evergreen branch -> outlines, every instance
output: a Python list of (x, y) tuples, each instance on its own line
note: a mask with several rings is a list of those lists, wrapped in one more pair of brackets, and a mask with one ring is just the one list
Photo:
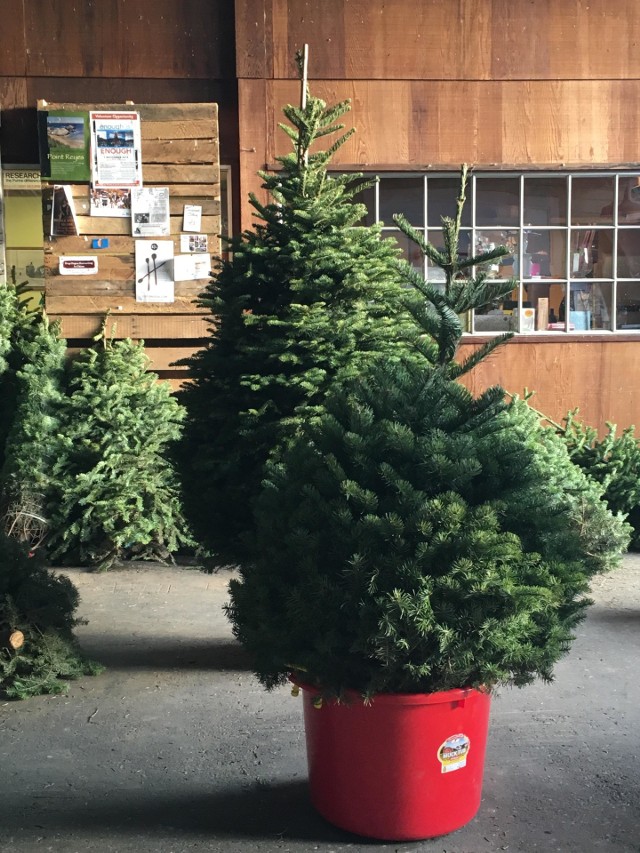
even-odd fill
[(495, 349), (504, 344), (514, 336), (514, 332), (507, 332), (492, 338), (480, 346), (470, 355), (460, 363), (452, 365), (450, 374), (451, 378), (457, 379), (458, 378), (471, 370), (492, 353)]

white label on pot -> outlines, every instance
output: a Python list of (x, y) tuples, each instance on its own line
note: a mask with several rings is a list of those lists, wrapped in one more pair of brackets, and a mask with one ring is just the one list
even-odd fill
[(447, 738), (439, 747), (437, 757), (441, 764), (441, 773), (447, 773), (460, 769), (466, 766), (466, 762), (470, 747), (470, 740), (464, 733), (458, 733)]

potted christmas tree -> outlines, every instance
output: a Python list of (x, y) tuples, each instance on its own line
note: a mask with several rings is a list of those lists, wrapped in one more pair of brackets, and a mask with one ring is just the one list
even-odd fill
[(550, 680), (555, 662), (568, 651), (576, 624), (584, 616), (590, 577), (614, 566), (629, 537), (626, 523), (607, 509), (600, 488), (571, 462), (562, 439), (543, 426), (524, 400), (506, 402), (504, 389), (492, 388), (475, 398), (457, 379), (505, 339), (493, 339), (463, 364), (455, 360), (465, 312), (488, 304), (513, 285), (487, 280), (482, 266), (508, 251), (502, 247), (470, 259), (459, 256), (458, 244), (466, 174), (464, 168), (455, 218), (443, 220), (444, 250), (431, 246), (399, 216), (396, 223), (445, 272), (444, 288), (430, 284), (404, 265), (404, 275), (412, 287), (405, 301), (418, 326), (414, 348), (423, 358), (373, 362), (357, 377), (334, 382), (326, 394), (322, 413), (300, 425), (296, 436), (266, 463), (263, 489), (255, 504), (255, 530), (238, 578), (231, 582), (228, 612), (236, 635), (250, 652), (258, 678), (269, 689), (290, 679), (303, 690), (312, 801), (323, 816), (342, 828), (383, 839), (435, 837), (460, 827), (474, 816), (479, 806), (491, 692), (500, 684), (524, 685), (539, 677)]

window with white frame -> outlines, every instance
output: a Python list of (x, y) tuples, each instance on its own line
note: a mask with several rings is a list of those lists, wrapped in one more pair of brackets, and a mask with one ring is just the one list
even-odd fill
[[(478, 311), (468, 318), (468, 331), (482, 334), (512, 330), (522, 333), (640, 332), (640, 174), (619, 171), (570, 173), (550, 172), (515, 173), (474, 172), (470, 175), (462, 224), (461, 253), (466, 254), (504, 244), (510, 253), (489, 268), (489, 276), (515, 280), (515, 286), (509, 298)], [(407, 261), (435, 283), (441, 280), (441, 271), (429, 265), (415, 245), (393, 226), (393, 213), (402, 213), (433, 245), (442, 246), (441, 216), (454, 216), (459, 186), (458, 173), (433, 173), (424, 175), (384, 174), (358, 198), (367, 205), (367, 222), (383, 221), (383, 236), (396, 238)]]

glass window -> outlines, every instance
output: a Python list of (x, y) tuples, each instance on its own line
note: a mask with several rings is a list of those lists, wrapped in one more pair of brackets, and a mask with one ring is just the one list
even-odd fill
[(640, 229), (635, 228), (631, 229), (625, 228), (619, 230), (617, 236), (617, 249), (616, 253), (617, 265), (617, 276), (620, 278), (640, 278)]
[(401, 257), (417, 270), (423, 273), (425, 265), (425, 260), (421, 250), (415, 242), (411, 240), (403, 233), (397, 229), (389, 229), (385, 228), (382, 235), (386, 239), (395, 239), (401, 251)]
[(571, 207), (571, 224), (579, 225), (613, 224), (614, 189), (614, 179), (610, 178), (574, 176), (572, 180)]
[(498, 225), (502, 226), (519, 225), (520, 217), (520, 183), (518, 178), (487, 178), (477, 177), (475, 185), (476, 197), (476, 226), (487, 226)]
[(599, 229), (572, 229), (571, 237), (570, 277), (575, 278), (610, 278), (612, 274), (612, 253), (614, 234), (613, 230)]
[[(427, 277), (429, 281), (436, 282), (445, 282), (445, 275), (442, 269), (430, 261), (427, 261)], [(468, 258), (471, 244), (471, 231), (466, 230), (460, 232), (459, 247), (459, 252), (461, 257)], [(427, 234), (427, 239), (432, 245), (438, 249), (444, 249), (444, 243), (442, 229), (430, 229)]]
[(616, 314), (616, 324), (618, 329), (625, 330), (640, 330), (640, 281), (634, 282), (624, 282), (619, 285), (617, 291)]
[(380, 181), (379, 188), (379, 218), (386, 226), (393, 226), (393, 214), (403, 214), (414, 227), (424, 227), (424, 182), (422, 178), (388, 178)]
[(617, 212), (619, 225), (627, 225), (636, 223), (640, 223), (640, 176), (635, 176), (626, 178), (620, 180)]
[(353, 198), (354, 203), (364, 204), (366, 208), (366, 215), (357, 223), (362, 226), (369, 226), (375, 224), (376, 220), (376, 205), (375, 201), (376, 189), (375, 185), (356, 194)]
[[(635, 172), (599, 172), (589, 173), (535, 173), (519, 174), (473, 173), (468, 186), (460, 248), (462, 255), (477, 254), (502, 244), (507, 252), (483, 271), (493, 278), (515, 281), (509, 297), (476, 311), (469, 329), (482, 334), (513, 330), (521, 334), (640, 331), (640, 176)], [(381, 175), (379, 183), (363, 199), (370, 210), (378, 209), (387, 226), (382, 234), (397, 238), (404, 257), (433, 283), (444, 282), (444, 272), (423, 258), (419, 248), (389, 224), (393, 213), (403, 213), (420, 231), (427, 210), (427, 237), (434, 246), (443, 247), (441, 217), (454, 215), (459, 186), (459, 173), (431, 173), (402, 177)]]
[[(442, 216), (454, 219), (456, 214), (456, 204), (460, 189), (460, 182), (459, 177), (453, 178), (429, 178), (427, 190), (427, 222), (430, 227), (441, 227)], [(467, 227), (471, 225), (472, 201), (472, 185), (469, 180), (466, 189), (466, 202), (464, 206), (461, 224)]]
[(525, 226), (532, 225), (546, 226), (551, 225), (567, 225), (567, 178), (537, 178), (524, 178), (524, 215), (523, 219)]

